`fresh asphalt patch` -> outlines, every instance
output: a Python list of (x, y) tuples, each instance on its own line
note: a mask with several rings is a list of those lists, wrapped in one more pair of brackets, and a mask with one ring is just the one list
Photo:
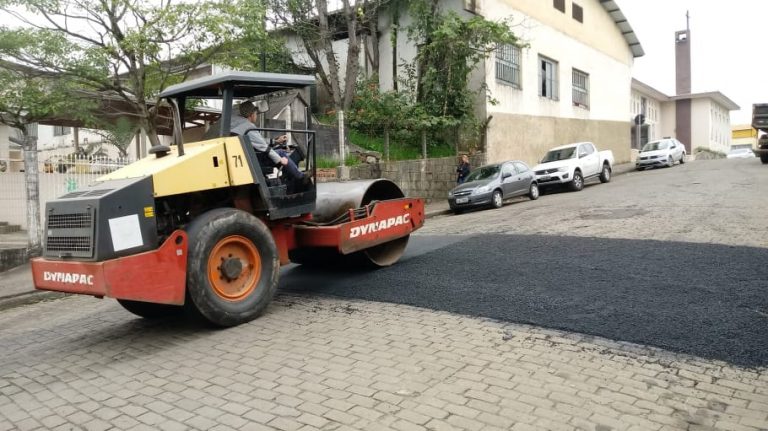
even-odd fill
[(318, 270), (302, 267), (287, 268), (281, 279), (281, 291), (316, 294), (402, 304), (592, 335), (651, 346), (748, 367), (767, 366), (768, 360), (768, 249), (692, 243), (570, 237), (511, 235), (483, 235), (473, 237), (413, 236), (407, 254), (394, 266), (373, 271)]

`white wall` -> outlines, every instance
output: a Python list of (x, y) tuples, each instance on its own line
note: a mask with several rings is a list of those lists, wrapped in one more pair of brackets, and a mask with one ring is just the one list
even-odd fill
[(697, 98), (692, 100), (692, 148), (703, 147), (715, 151), (726, 153), (730, 150), (731, 144), (731, 137), (730, 114), (728, 110), (710, 98)]
[[(628, 46), (616, 25), (597, 0), (579, 2), (584, 10), (584, 23), (580, 23), (571, 17), (571, 1), (566, 2), (567, 7), (565, 15), (554, 8), (551, 1), (484, 1), (485, 15), (495, 19), (508, 18), (517, 24), (514, 28), (516, 35), (530, 47), (522, 49), (521, 90), (499, 82), (495, 79), (495, 56), (486, 61), (486, 77), (492, 96), (501, 102), (495, 106), (488, 104), (488, 112), (521, 113), (537, 116), (615, 121), (628, 121), (630, 117), (631, 67), (634, 60)], [(558, 62), (559, 102), (539, 96), (539, 55)], [(575, 68), (589, 75), (589, 110), (572, 104), (572, 70)]]

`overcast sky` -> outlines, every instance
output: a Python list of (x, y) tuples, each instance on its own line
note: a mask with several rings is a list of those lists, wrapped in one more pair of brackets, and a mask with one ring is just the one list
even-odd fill
[(768, 102), (768, 55), (757, 48), (768, 41), (768, 35), (765, 31), (768, 21), (768, 0), (731, 0), (726, 2), (709, 0), (616, 0), (638, 36), (646, 55), (635, 59), (633, 74), (635, 78), (668, 95), (675, 95), (675, 76), (674, 37), (675, 31), (684, 30), (686, 25), (686, 9), (690, 14), (691, 43), (692, 51), (692, 89), (693, 93), (719, 91), (739, 105), (741, 110), (731, 112), (732, 124), (746, 124), (750, 122), (752, 103)]

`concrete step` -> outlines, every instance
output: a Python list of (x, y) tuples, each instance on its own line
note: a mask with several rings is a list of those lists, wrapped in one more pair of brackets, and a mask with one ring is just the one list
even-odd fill
[(3, 222), (0, 222), (0, 235), (4, 234), (8, 234), (21, 231), (21, 226), (19, 225), (15, 225), (3, 224)]
[(0, 248), (0, 272), (6, 271), (24, 264), (28, 262), (29, 258), (26, 245), (21, 247)]

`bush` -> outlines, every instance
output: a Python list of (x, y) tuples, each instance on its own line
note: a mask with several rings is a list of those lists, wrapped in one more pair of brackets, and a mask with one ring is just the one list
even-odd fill
[(728, 157), (725, 153), (717, 151), (702, 147), (696, 147), (693, 151), (696, 159), (701, 160), (720, 159)]

